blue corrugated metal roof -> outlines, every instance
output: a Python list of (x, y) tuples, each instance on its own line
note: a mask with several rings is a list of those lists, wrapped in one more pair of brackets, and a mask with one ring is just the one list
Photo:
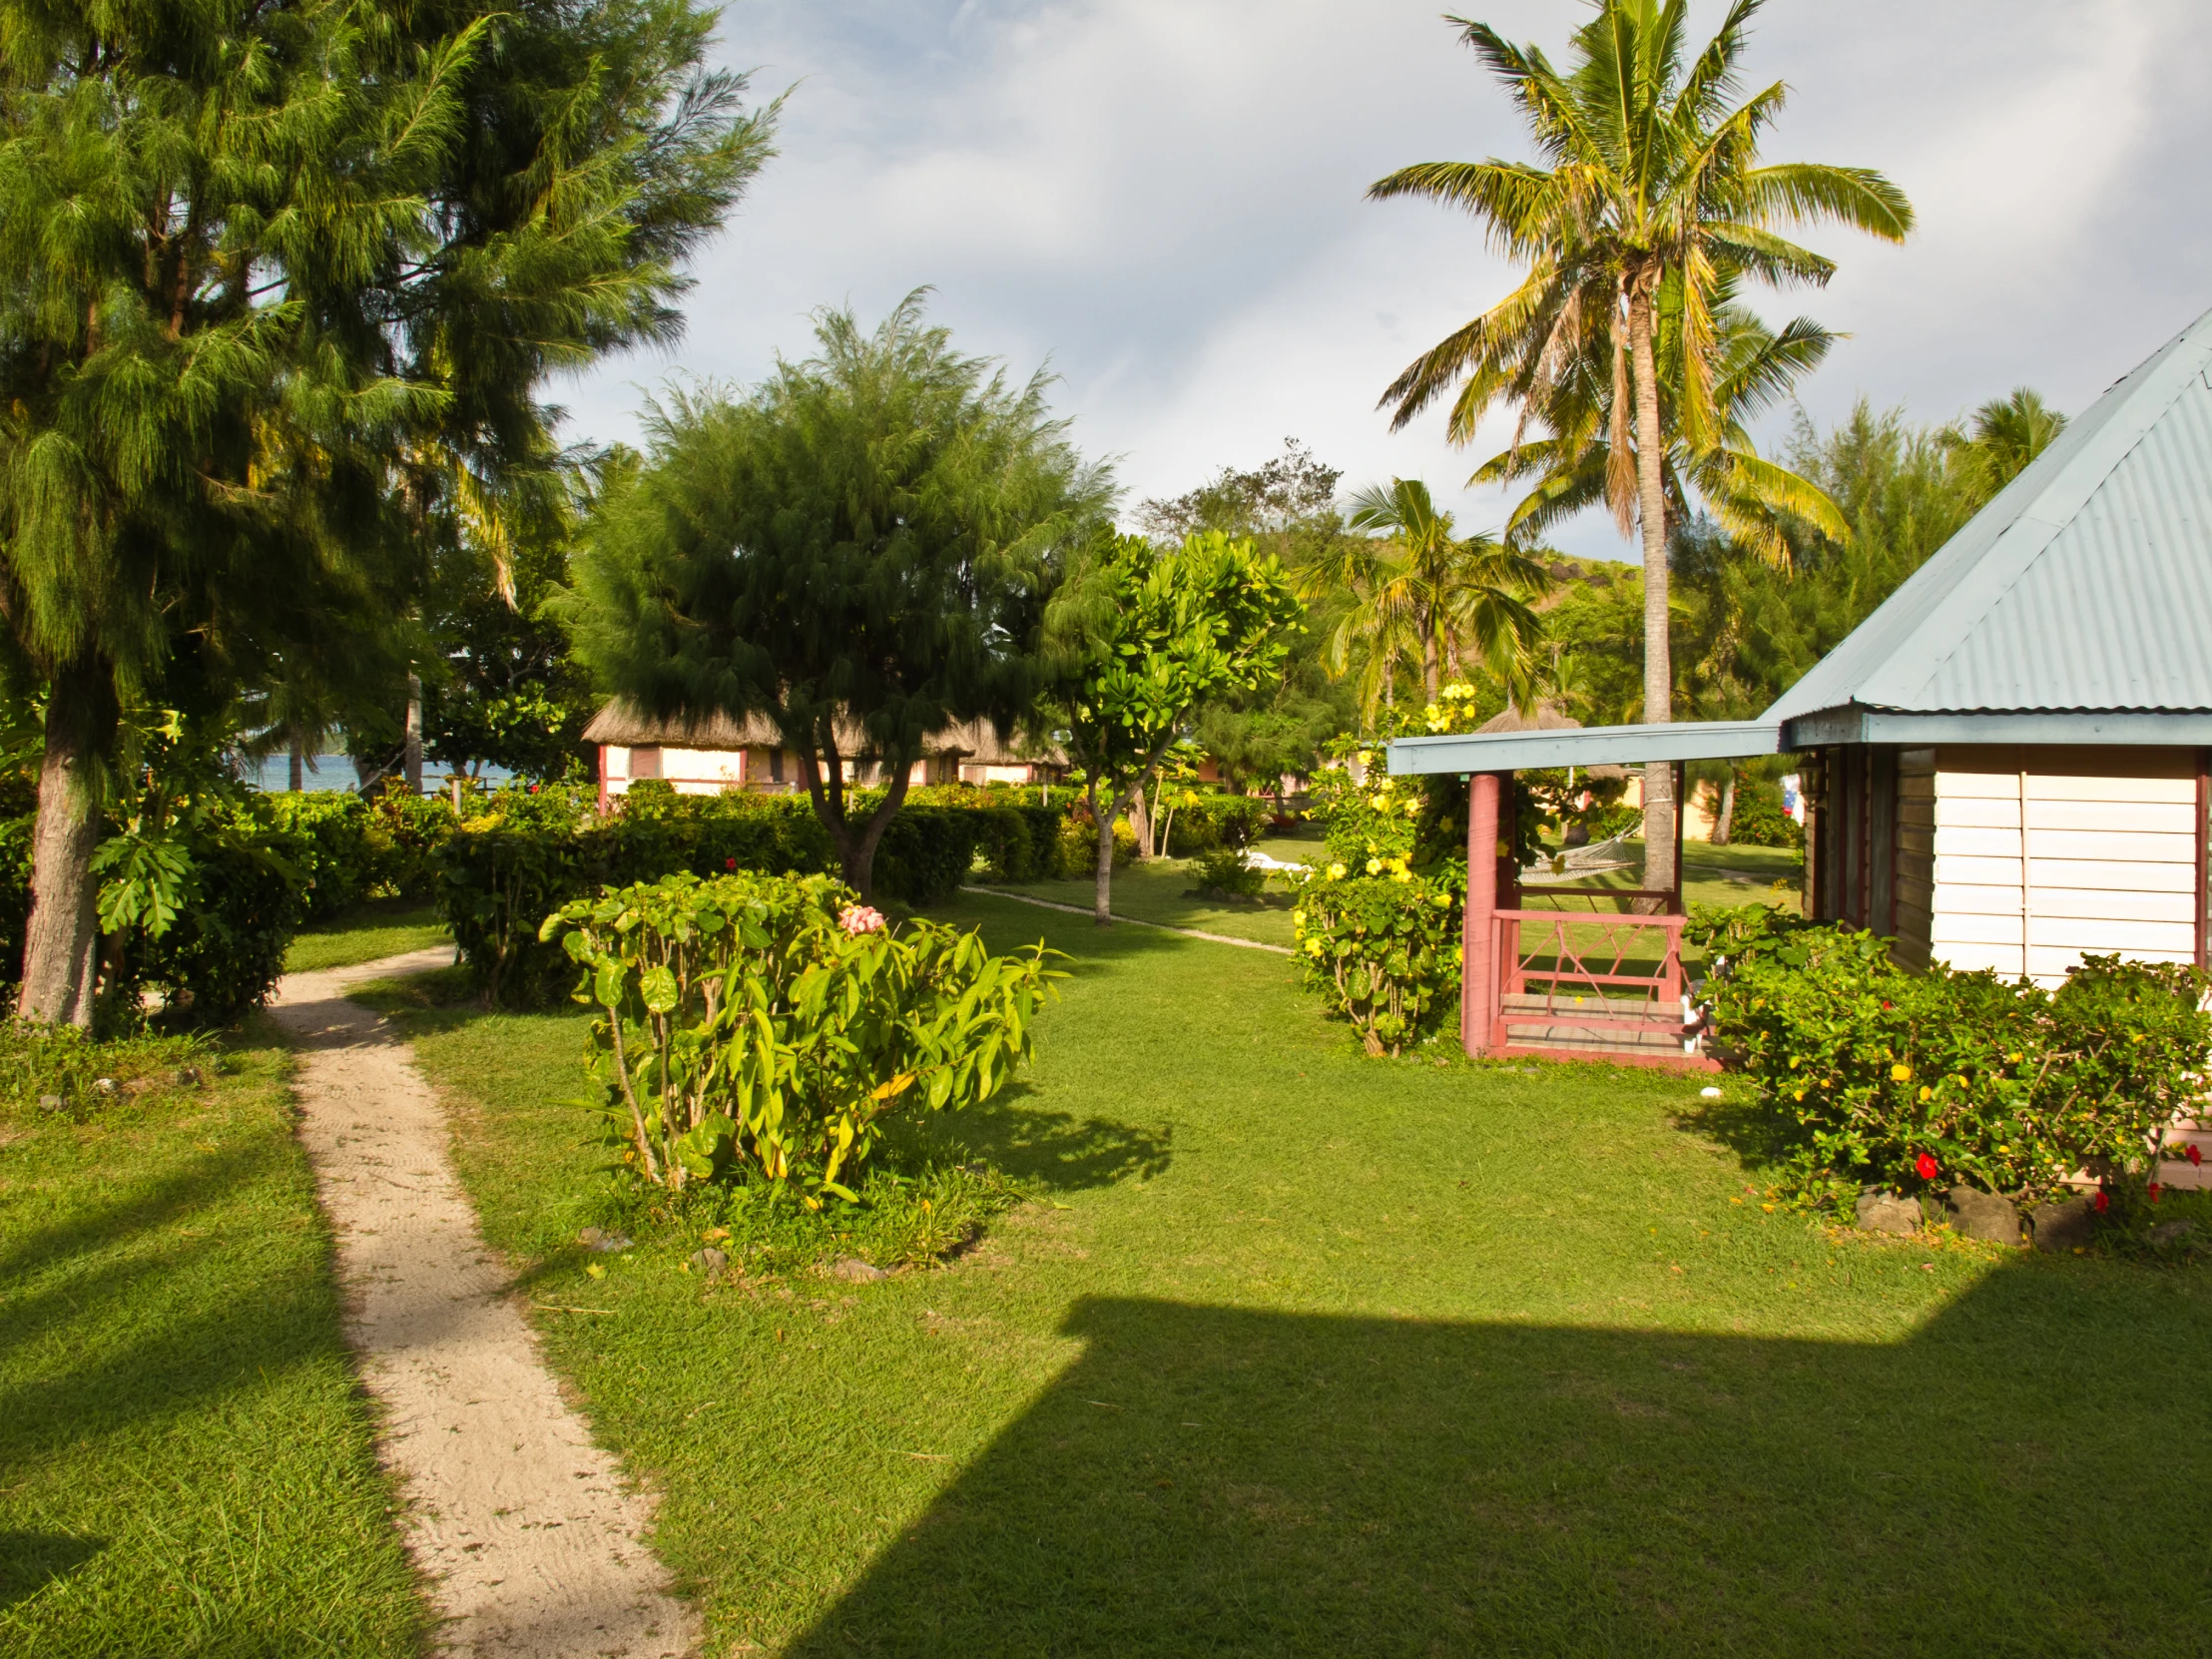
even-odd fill
[(1781, 722), (1846, 709), (1917, 713), (2109, 711), (2212, 712), (2212, 312), (2207, 313), (2112, 388), (1762, 718)]
[(1777, 753), (1780, 735), (1778, 722), (1761, 721), (1690, 723), (1428, 736), (1393, 740), (1388, 747), (1388, 766), (1393, 775), (1475, 773), (1672, 761), (1729, 759)]

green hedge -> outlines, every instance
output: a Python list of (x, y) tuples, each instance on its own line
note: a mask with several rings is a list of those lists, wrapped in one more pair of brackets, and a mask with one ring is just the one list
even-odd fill
[(1245, 847), (1255, 840), (1274, 812), (1272, 803), (1262, 798), (1224, 793), (1203, 793), (1179, 806), (1170, 822), (1167, 851), (1170, 856), (1193, 857), (1225, 847)]
[[(103, 942), (108, 962), (103, 1019), (135, 1020), (140, 997), (149, 987), (162, 993), (165, 1025), (225, 1026), (267, 999), (280, 973), (285, 951), (304, 913), (304, 889), (298, 870), (310, 843), (260, 819), (251, 804), (243, 813), (219, 811), (201, 829), (178, 837), (189, 861), (188, 900), (158, 938), (136, 927)], [(10, 1004), (21, 976), (28, 908), (34, 815), (0, 822), (0, 970), (4, 970)]]
[[(607, 885), (629, 885), (683, 872), (709, 877), (740, 870), (771, 874), (834, 873), (838, 865), (830, 841), (804, 795), (679, 796), (665, 784), (633, 785), (620, 811), (601, 815), (587, 791), (505, 789), (483, 797), (442, 848), (437, 900), (477, 986), (496, 1003), (538, 1006), (567, 992), (575, 971), (556, 947), (538, 942), (537, 931), (546, 915)], [(966, 878), (978, 850), (1024, 868), (1033, 857), (1034, 831), (1023, 808), (945, 805), (926, 802), (903, 808), (885, 828), (874, 865), (876, 896), (917, 907), (942, 901)], [(855, 811), (867, 810), (864, 795), (853, 802)]]
[(370, 800), (342, 792), (283, 793), (258, 797), (252, 815), (288, 840), (289, 855), (300, 876), (305, 915), (316, 920), (333, 917), (369, 897), (426, 897), (436, 888), (438, 854), (456, 822), (451, 802), (444, 796), (418, 797), (391, 791)]
[(1780, 785), (1770, 781), (1748, 779), (1740, 781), (1730, 830), (1731, 844), (1802, 849), (1805, 844), (1804, 828), (1784, 811)]

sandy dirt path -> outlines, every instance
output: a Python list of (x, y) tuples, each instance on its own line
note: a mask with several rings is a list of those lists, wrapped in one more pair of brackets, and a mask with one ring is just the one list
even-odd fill
[(447, 1125), (430, 1087), (375, 1013), (343, 997), (348, 985), (449, 964), (447, 947), (341, 969), (285, 977), (271, 1012), (299, 1048), (300, 1131), (335, 1238), (349, 1337), (381, 1415), (381, 1454), (402, 1480), (407, 1501), (401, 1524), (442, 1615), (441, 1652), (498, 1659), (666, 1659), (691, 1652), (699, 1636), (695, 1613), (668, 1593), (666, 1572), (641, 1541), (651, 1513), (558, 1390), (447, 1157)]

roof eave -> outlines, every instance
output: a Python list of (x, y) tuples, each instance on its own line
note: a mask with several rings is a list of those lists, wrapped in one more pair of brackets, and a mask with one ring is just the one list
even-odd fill
[(1779, 752), (1779, 724), (1767, 721), (1643, 725), (1489, 734), (1462, 734), (1394, 739), (1388, 746), (1388, 764), (1392, 775), (1464, 774), (1750, 757)]
[(1915, 711), (1873, 708), (1856, 704), (1791, 717), (1781, 722), (1780, 749), (1795, 751), (1850, 743), (1918, 747), (1951, 744), (2096, 745), (2131, 747), (2177, 747), (2212, 746), (2212, 710), (1994, 710)]

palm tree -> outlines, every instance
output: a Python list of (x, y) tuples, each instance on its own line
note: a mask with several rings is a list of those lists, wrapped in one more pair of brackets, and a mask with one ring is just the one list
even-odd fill
[(1939, 440), (1973, 475), (1977, 487), (1990, 497), (2003, 488), (2058, 436), (2067, 422), (2062, 413), (2049, 407), (2035, 390), (2021, 386), (2005, 397), (1984, 402), (1975, 412), (1965, 430), (1947, 429)]
[[(1660, 430), (1671, 438), (1660, 459), (1665, 521), (1670, 532), (1693, 517), (1692, 489), (1712, 517), (1739, 543), (1779, 566), (1792, 561), (1788, 525), (1798, 522), (1844, 545), (1852, 532), (1841, 510), (1819, 485), (1756, 453), (1747, 423), (1789, 397), (1799, 376), (1820, 364), (1837, 337), (1808, 318), (1798, 317), (1776, 332), (1732, 296), (1733, 283), (1721, 283), (1715, 307), (1712, 390), (1714, 439), (1703, 451), (1691, 451), (1672, 416), (1682, 382), (1681, 279), (1663, 281), (1655, 307), (1655, 362), (1660, 394)], [(1506, 540), (1522, 546), (1568, 516), (1607, 499), (1610, 484), (1623, 470), (1613, 456), (1612, 377), (1585, 362), (1551, 382), (1541, 408), (1546, 437), (1518, 442), (1480, 466), (1471, 482), (1496, 485), (1536, 480), (1507, 519)]]
[(1362, 533), (1344, 538), (1305, 573), (1308, 597), (1334, 591), (1351, 594), (1353, 602), (1330, 639), (1329, 660), (1333, 673), (1345, 673), (1358, 642), (1368, 647), (1362, 690), (1366, 713), (1388, 699), (1397, 662), (1417, 659), (1426, 698), (1436, 700), (1445, 666), (1455, 674), (1471, 652), (1513, 686), (1525, 680), (1525, 659), (1542, 628), (1527, 600), (1548, 593), (1551, 581), (1543, 565), (1488, 534), (1457, 538), (1452, 514), (1437, 509), (1425, 482), (1395, 478), (1387, 485), (1369, 486), (1350, 497), (1347, 528)]
[[(1672, 412), (1677, 435), (1690, 455), (1705, 455), (1723, 435), (1715, 398), (1718, 292), (1739, 274), (1772, 283), (1828, 281), (1833, 263), (1778, 236), (1775, 226), (1833, 220), (1900, 242), (1914, 224), (1910, 203), (1875, 171), (1809, 164), (1759, 165), (1758, 140), (1783, 107), (1787, 88), (1778, 82), (1733, 107), (1749, 24), (1762, 0), (1735, 0), (1717, 35), (1694, 59), (1686, 59), (1687, 0), (1600, 0), (1596, 15), (1572, 36), (1574, 64), (1562, 75), (1536, 47), (1515, 47), (1484, 23), (1450, 19), (1522, 110), (1544, 165), (1503, 161), (1416, 164), (1376, 183), (1371, 198), (1420, 197), (1467, 210), (1485, 223), (1493, 246), (1527, 268), (1515, 290), (1410, 364), (1382, 396), (1400, 426), (1457, 383), (1447, 430), (1464, 443), (1494, 402), (1519, 403), (1523, 420), (1540, 417), (1554, 381), (1592, 362), (1605, 362), (1610, 383), (1607, 496), (1626, 534), (1631, 500), (1640, 526), (1645, 568), (1645, 720), (1671, 718), (1664, 457), (1654, 326), (1655, 298), (1670, 276), (1680, 280), (1681, 381)], [(1673, 807), (1669, 769), (1657, 764), (1647, 772), (1648, 880), (1672, 885)]]

